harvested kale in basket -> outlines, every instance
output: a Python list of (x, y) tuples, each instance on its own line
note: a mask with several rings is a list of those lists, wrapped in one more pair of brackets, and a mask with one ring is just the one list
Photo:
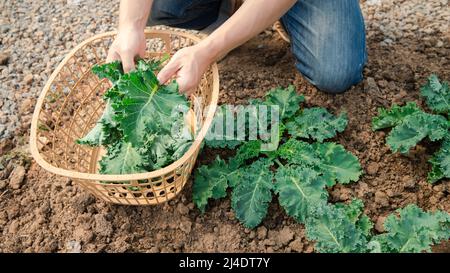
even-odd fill
[(108, 78), (112, 83), (112, 87), (103, 95), (106, 102), (105, 110), (93, 129), (82, 138), (77, 140), (77, 143), (92, 146), (103, 146), (107, 152), (100, 162), (100, 173), (107, 174), (126, 174), (152, 171), (168, 165), (180, 158), (189, 148), (192, 142), (192, 134), (190, 126), (186, 122), (185, 116), (189, 110), (189, 102), (184, 95), (178, 92), (178, 84), (174, 81), (166, 85), (159, 84), (154, 72), (160, 69), (161, 61), (150, 61), (138, 60), (135, 71), (124, 74), (119, 61), (92, 67), (92, 71), (101, 79)]

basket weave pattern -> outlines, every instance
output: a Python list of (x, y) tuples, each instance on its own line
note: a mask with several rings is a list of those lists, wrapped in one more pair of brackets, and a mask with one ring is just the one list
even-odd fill
[[(107, 51), (115, 36), (115, 31), (96, 36), (84, 42), (75, 48), (62, 62), (50, 77), (40, 96), (33, 116), (30, 141), (31, 151), (34, 158), (43, 168), (53, 173), (71, 178), (97, 197), (108, 202), (130, 205), (147, 205), (163, 203), (176, 196), (186, 183), (194, 165), (203, 139), (211, 123), (217, 103), (219, 87), (217, 66), (213, 64), (203, 77), (199, 86), (190, 98), (193, 106), (193, 101), (200, 98), (202, 102), (202, 109), (195, 109), (195, 116), (202, 125), (193, 144), (183, 157), (166, 167), (152, 172), (126, 175), (104, 175), (98, 173), (98, 162), (104, 151), (101, 147), (92, 147), (76, 144), (76, 140), (82, 137), (93, 127), (103, 111), (105, 105), (101, 95), (112, 86), (107, 80), (100, 80), (90, 71), (93, 65), (101, 63), (105, 60)], [(173, 30), (162, 30), (149, 29), (145, 31), (147, 42), (146, 58), (159, 58), (166, 53), (173, 55), (180, 48), (192, 45), (198, 42), (199, 38), (190, 34)]]

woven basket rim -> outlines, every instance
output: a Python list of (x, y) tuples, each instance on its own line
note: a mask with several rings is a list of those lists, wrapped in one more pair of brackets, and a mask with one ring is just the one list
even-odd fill
[[(94, 181), (107, 181), (116, 182), (134, 180), (142, 180), (162, 176), (175, 170), (193, 156), (197, 149), (201, 144), (212, 122), (217, 106), (219, 91), (219, 77), (217, 64), (213, 63), (211, 67), (213, 78), (211, 100), (210, 104), (208, 108), (207, 115), (202, 127), (188, 151), (182, 157), (166, 167), (150, 172), (116, 175), (110, 175), (94, 173), (86, 173), (64, 169), (55, 166), (46, 161), (42, 156), (39, 150), (37, 142), (38, 126), (39, 114), (43, 105), (46, 96), (50, 89), (51, 85), (59, 73), (74, 54), (88, 44), (96, 40), (102, 39), (109, 36), (113, 36), (117, 35), (117, 31), (111, 31), (96, 35), (85, 40), (72, 49), (60, 63), (50, 76), (39, 96), (33, 114), (30, 133), (30, 146), (31, 154), (37, 163), (45, 170), (58, 175), (75, 179), (80, 179)], [(145, 34), (169, 34), (181, 36), (188, 38), (197, 42), (201, 40), (201, 38), (192, 34), (173, 29), (155, 29), (150, 27), (145, 29)]]

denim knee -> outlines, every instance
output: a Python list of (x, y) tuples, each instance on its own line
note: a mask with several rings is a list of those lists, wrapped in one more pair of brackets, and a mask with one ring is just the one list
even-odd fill
[(364, 63), (362, 59), (361, 62), (358, 64), (351, 65), (339, 63), (325, 63), (321, 64), (314, 68), (312, 73), (308, 77), (307, 75), (308, 80), (320, 90), (331, 94), (335, 94), (342, 93), (349, 89), (354, 85), (362, 81), (363, 77), (363, 71)]

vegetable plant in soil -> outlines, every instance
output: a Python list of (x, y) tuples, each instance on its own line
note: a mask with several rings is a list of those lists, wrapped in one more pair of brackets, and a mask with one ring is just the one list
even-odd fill
[(431, 170), (428, 175), (428, 182), (434, 183), (444, 178), (450, 178), (450, 112), (450, 90), (448, 82), (440, 82), (436, 75), (432, 75), (421, 89), (421, 94), (425, 99), (428, 107), (435, 114), (431, 114), (424, 111), (414, 102), (409, 102), (403, 106), (393, 105), (389, 110), (380, 108), (378, 116), (374, 117), (372, 123), (374, 130), (378, 130), (393, 127), (386, 140), (388, 145), (393, 152), (400, 152), (405, 154), (422, 140), (427, 137), (434, 142), (441, 141), (441, 147), (429, 161), (431, 164)]
[[(430, 250), (430, 245), (449, 238), (450, 217), (447, 212), (426, 213), (413, 204), (388, 217), (385, 223), (386, 234), (372, 235), (373, 222), (364, 213), (364, 206), (361, 200), (355, 199), (348, 204), (343, 203), (333, 204), (328, 203), (328, 188), (333, 187), (336, 183), (347, 184), (355, 182), (360, 178), (362, 172), (358, 159), (341, 145), (333, 142), (324, 142), (345, 129), (348, 121), (345, 113), (335, 116), (323, 108), (300, 108), (299, 104), (304, 101), (304, 97), (297, 94), (292, 86), (286, 89), (277, 88), (270, 91), (263, 100), (251, 100), (250, 105), (263, 106), (274, 105), (279, 107), (280, 123), (270, 125), (278, 127), (279, 147), (273, 151), (265, 151), (261, 150), (262, 140), (215, 140), (205, 142), (209, 146), (215, 148), (237, 148), (235, 155), (227, 160), (218, 157), (210, 164), (199, 167), (195, 174), (193, 189), (193, 202), (204, 213), (209, 200), (224, 198), (231, 190), (231, 204), (237, 218), (246, 228), (253, 228), (259, 225), (267, 215), (268, 207), (274, 196), (278, 196), (278, 201), (287, 214), (306, 227), (307, 238), (316, 242), (315, 249), (319, 252), (416, 252)], [(219, 120), (236, 124), (236, 118), (239, 114), (239, 109), (232, 118), (223, 119), (226, 107), (222, 106), (216, 115)], [(247, 124), (244, 130), (248, 133), (251, 125)], [(233, 133), (236, 139), (238, 128)]]
[(139, 60), (135, 71), (124, 74), (121, 65), (118, 61), (93, 67), (92, 71), (101, 79), (105, 78), (111, 81), (112, 86), (103, 96), (106, 102), (105, 110), (93, 129), (86, 136), (76, 141), (80, 144), (92, 146), (103, 146), (108, 153), (100, 160), (100, 173), (107, 174), (126, 174), (152, 171), (163, 167), (177, 160), (185, 153), (192, 143), (192, 133), (185, 121), (185, 115), (189, 107), (189, 103), (185, 96), (178, 92), (178, 84), (174, 81), (165, 86), (159, 83), (155, 74), (164, 60), (158, 61), (152, 61)]

